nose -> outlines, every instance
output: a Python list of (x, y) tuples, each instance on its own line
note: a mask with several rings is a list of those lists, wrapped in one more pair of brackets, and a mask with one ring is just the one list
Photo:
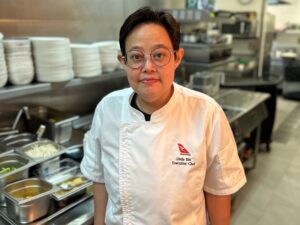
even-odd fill
[(144, 61), (143, 70), (148, 70), (146, 71), (150, 70), (154, 70), (155, 69), (155, 65), (152, 60), (150, 55), (145, 55)]

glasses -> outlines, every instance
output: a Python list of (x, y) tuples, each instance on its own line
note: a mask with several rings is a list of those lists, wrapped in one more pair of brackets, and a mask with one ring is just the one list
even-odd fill
[[(172, 53), (176, 53), (176, 51), (161, 47), (153, 50), (152, 51), (149, 55), (150, 55), (151, 61), (152, 63), (159, 67), (162, 67), (168, 64), (170, 61)], [(139, 50), (132, 50), (127, 52), (125, 56), (122, 57), (124, 60), (127, 66), (133, 69), (138, 69), (144, 66), (146, 61), (146, 54), (143, 52)]]

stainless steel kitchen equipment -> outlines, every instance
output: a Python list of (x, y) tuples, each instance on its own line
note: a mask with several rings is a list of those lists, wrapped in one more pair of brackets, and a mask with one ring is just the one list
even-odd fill
[(45, 162), (42, 167), (35, 172), (39, 177), (49, 182), (54, 185), (59, 189), (52, 193), (52, 196), (56, 203), (59, 207), (63, 207), (67, 205), (82, 196), (87, 193), (87, 188), (92, 186), (92, 182), (86, 179), (81, 173), (79, 167), (79, 163), (71, 159), (66, 158), (59, 161), (55, 159)]
[(189, 86), (191, 86), (191, 88), (204, 93), (210, 96), (214, 96), (218, 94), (220, 87), (221, 80), (225, 79), (224, 78), (224, 73), (211, 71), (204, 71), (200, 72), (197, 72), (190, 75), (190, 81), (188, 85)]
[(53, 185), (45, 181), (35, 178), (29, 178), (31, 179), (26, 179), (10, 184), (5, 187), (3, 192), (5, 196), (7, 207), (7, 212), (8, 216), (21, 223), (28, 223), (38, 219), (42, 217), (48, 213), (49, 208), (51, 200), (50, 194), (52, 193), (53, 189)]
[(221, 89), (220, 95), (216, 98), (217, 102), (221, 105), (229, 121), (235, 138), (237, 143), (238, 144), (242, 143), (245, 138), (252, 133), (254, 141), (253, 145), (253, 150), (251, 154), (251, 160), (247, 160), (243, 166), (247, 169), (251, 169), (255, 168), (256, 164), (256, 159), (259, 147), (260, 142), (261, 126), (262, 122), (267, 118), (268, 114), (265, 103), (270, 96), (269, 94), (235, 89), (231, 89), (227, 90)]
[(229, 77), (237, 78), (250, 77), (255, 77), (257, 74), (257, 63), (255, 58), (251, 57), (238, 57), (232, 62), (230, 62), (226, 64), (214, 67), (212, 70), (215, 71), (225, 72), (225, 79)]
[(45, 140), (36, 141), (16, 149), (17, 152), (37, 162), (43, 162), (47, 160), (48, 159), (54, 158), (64, 153), (64, 149), (65, 149), (63, 146), (53, 142), (54, 141), (43, 139)]
[(31, 118), (28, 121), (28, 126), (31, 131), (38, 129), (36, 128), (40, 126), (40, 124), (44, 124), (46, 127), (44, 137), (48, 138), (60, 144), (66, 142), (71, 139), (72, 131), (72, 121), (73, 121), (79, 118), (79, 117), (69, 113), (61, 112), (61, 111), (42, 106), (38, 106), (38, 107), (31, 108), (29, 109), (29, 113)]
[(70, 173), (70, 175), (68, 179), (62, 179), (60, 182), (55, 184), (59, 189), (59, 190), (53, 193), (52, 196), (53, 198), (56, 202), (59, 207), (63, 207), (69, 204), (75, 200), (76, 200), (86, 194), (88, 190), (88, 188), (92, 186), (92, 182), (88, 180), (79, 172), (79, 167), (77, 171), (75, 174)]
[(283, 84), (282, 87), (282, 93), (284, 97), (288, 98), (300, 100), (300, 60), (292, 59), (285, 59), (284, 78)]
[(22, 113), (23, 113), (25, 114), (27, 119), (30, 119), (29, 110), (28, 112), (28, 108), (29, 107), (26, 106), (22, 107), (19, 111), (15, 120), (12, 126), (12, 130), (15, 130), (17, 126), (17, 124), (19, 121), (21, 117)]
[(55, 179), (59, 178), (59, 180), (64, 179), (65, 176), (69, 177), (69, 174), (75, 171), (79, 168), (79, 163), (71, 159), (67, 158), (61, 160), (56, 158), (47, 161), (43, 163), (42, 164), (38, 169), (33, 172), (35, 176), (39, 177), (39, 178), (47, 180), (52, 183), (56, 183), (59, 182)]
[[(31, 225), (54, 224), (72, 224), (89, 225), (93, 224), (94, 209), (94, 205), (93, 201), (92, 194), (87, 194), (81, 198), (71, 203), (64, 207), (56, 209), (50, 210), (49, 214), (33, 222), (26, 224)], [(0, 223), (4, 225), (21, 225), (24, 223), (20, 223), (14, 220), (13, 218), (9, 217), (6, 208), (0, 206)]]
[(193, 43), (181, 43), (180, 46), (185, 49), (184, 60), (186, 62), (209, 63), (211, 63), (222, 60), (228, 59), (231, 55), (232, 50), (232, 46), (233, 45), (224, 43), (214, 44)]
[[(6, 185), (12, 182), (23, 179), (28, 178), (29, 174), (29, 165), (31, 161), (27, 158), (23, 156), (13, 153), (12, 154), (0, 156), (0, 169), (6, 168), (10, 168), (12, 170), (5, 173), (0, 173), (0, 189), (1, 189)], [(0, 205), (3, 205), (5, 201), (4, 197), (1, 190), (0, 195)]]
[(0, 139), (9, 135), (15, 134), (19, 132), (17, 129), (17, 126), (20, 120), (23, 113), (24, 113), (27, 119), (30, 119), (30, 116), (28, 111), (28, 107), (26, 105), (19, 110), (15, 119), (11, 127), (0, 127)]
[(12, 134), (14, 135), (9, 135), (4, 138), (0, 139), (0, 154), (10, 152), (10, 151), (23, 146), (32, 142), (41, 140), (45, 130), (45, 126), (41, 124), (36, 133), (36, 134), (26, 132), (22, 133)]
[(235, 37), (244, 37), (242, 38), (256, 37), (257, 35), (257, 26), (256, 13), (255, 11), (251, 12), (239, 12), (221, 11), (217, 12), (215, 12), (217, 18), (219, 18), (220, 26), (221, 33), (228, 34), (232, 34), (234, 38)]

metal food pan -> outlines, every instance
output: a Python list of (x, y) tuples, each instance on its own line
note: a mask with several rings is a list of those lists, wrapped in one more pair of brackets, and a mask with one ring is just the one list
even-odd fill
[(71, 159), (67, 158), (61, 160), (58, 158), (54, 158), (54, 159), (46, 161), (47, 162), (40, 163), (39, 168), (33, 172), (35, 176), (37, 176), (40, 178), (44, 179), (53, 184), (60, 182), (60, 181), (75, 175), (77, 174), (79, 167), (79, 163)]
[(30, 115), (30, 119), (28, 122), (28, 126), (31, 131), (37, 130), (40, 124), (45, 124), (46, 128), (44, 135), (44, 137), (48, 138), (58, 143), (64, 143), (70, 140), (72, 133), (72, 121), (78, 119), (79, 117), (69, 113), (67, 113), (46, 107), (42, 106), (38, 106), (29, 110)]
[[(55, 169), (54, 170), (52, 166), (51, 174), (43, 174), (44, 170), (40, 170), (39, 173), (42, 173), (42, 176), (45, 176), (45, 180), (51, 183), (56, 187), (56, 191), (52, 193), (52, 197), (58, 205), (59, 207), (63, 207), (79, 197), (83, 195), (87, 192), (87, 188), (91, 186), (92, 182), (87, 179), (82, 175), (80, 171), (79, 164), (73, 160), (69, 159), (65, 159), (60, 161), (60, 167)], [(61, 184), (72, 181), (77, 178), (82, 180), (82, 182), (73, 183), (74, 187), (70, 190), (63, 190), (60, 186)], [(57, 166), (55, 160), (53, 165)]]
[(21, 147), (25, 145), (33, 142), (36, 141), (37, 137), (35, 134), (29, 133), (20, 133), (16, 134), (10, 135), (0, 140), (1, 152), (5, 152), (16, 148)]
[[(23, 179), (28, 178), (29, 174), (29, 165), (31, 161), (23, 156), (13, 153), (6, 155), (0, 157), (0, 169), (4, 167), (9, 167), (13, 166), (17, 168), (9, 172), (2, 174), (0, 174), (0, 187), (1, 189), (6, 185), (15, 181)], [(3, 205), (5, 201), (2, 191), (0, 194), (0, 204)]]
[[(71, 159), (66, 158), (62, 160), (55, 159), (42, 163), (45, 165), (41, 166), (37, 171), (33, 172), (39, 176), (39, 177), (44, 179), (52, 184), (56, 187), (56, 191), (52, 193), (52, 197), (55, 201), (56, 205), (63, 207), (67, 205), (82, 196), (87, 193), (87, 187), (91, 186), (92, 183), (82, 176), (80, 172), (79, 163)], [(65, 182), (69, 181), (77, 178), (82, 179), (82, 183), (80, 183), (70, 190), (64, 190), (60, 188), (60, 185)]]
[[(80, 197), (87, 193), (88, 188), (92, 186), (92, 182), (90, 181), (86, 178), (79, 172), (75, 175), (73, 175), (66, 179), (58, 183), (56, 183), (57, 191), (56, 190), (53, 194), (52, 192), (52, 197), (60, 207), (62, 207), (66, 205)], [(60, 185), (63, 183), (68, 182), (76, 179), (80, 179), (83, 181), (79, 184), (74, 186), (73, 189), (69, 190), (64, 190), (60, 188)]]
[(65, 148), (62, 146), (49, 140), (45, 139), (39, 141), (33, 142), (15, 150), (19, 153), (26, 156), (35, 161), (40, 161), (40, 162), (44, 161), (48, 159), (54, 158), (62, 154), (63, 154)]
[(0, 127), (0, 140), (1, 140), (7, 137), (8, 136), (16, 134), (19, 132), (18, 130), (10, 128), (11, 127)]
[(17, 221), (21, 223), (29, 223), (34, 221), (46, 215), (48, 212), (51, 201), (50, 195), (54, 189), (53, 185), (41, 179), (32, 178), (30, 179), (25, 179), (8, 185), (4, 188), (3, 193), (4, 193), (7, 207), (7, 212), (8, 216)]

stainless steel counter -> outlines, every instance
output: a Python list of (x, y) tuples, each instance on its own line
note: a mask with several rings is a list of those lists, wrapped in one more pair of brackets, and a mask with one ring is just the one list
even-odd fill
[[(252, 154), (250, 158), (244, 162), (245, 169), (251, 169), (255, 168), (257, 155), (259, 148), (260, 143), (261, 129), (263, 122), (268, 116), (268, 112), (266, 106), (266, 101), (270, 98), (270, 94), (266, 93), (257, 92), (234, 89), (225, 89), (220, 91), (220, 95), (216, 97), (216, 99), (223, 109), (229, 121), (235, 138), (238, 145), (245, 146), (244, 139), (250, 135), (252, 136), (252, 141), (253, 149)], [(243, 146), (239, 153), (242, 158), (243, 156)]]
[(267, 99), (268, 99), (270, 95), (266, 93), (256, 92), (237, 89), (221, 89), (219, 93), (215, 98), (218, 103), (222, 106), (226, 108), (230, 108), (240, 110), (245, 112), (249, 111), (258, 105), (262, 103)]

